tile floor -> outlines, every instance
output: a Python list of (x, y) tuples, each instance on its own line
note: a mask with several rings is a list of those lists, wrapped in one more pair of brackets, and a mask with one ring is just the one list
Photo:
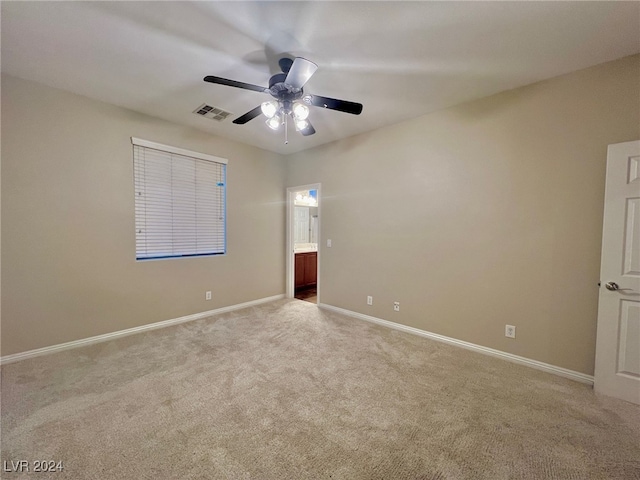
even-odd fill
[(303, 300), (312, 303), (317, 303), (317, 291), (315, 287), (297, 291), (294, 295), (296, 299)]

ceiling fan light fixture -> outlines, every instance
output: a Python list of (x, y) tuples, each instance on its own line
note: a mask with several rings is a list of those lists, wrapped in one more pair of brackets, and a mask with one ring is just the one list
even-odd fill
[(279, 115), (275, 115), (270, 118), (267, 119), (265, 123), (267, 124), (267, 126), (273, 130), (277, 130), (279, 129), (281, 124), (282, 124), (282, 120), (280, 116)]
[(264, 115), (269, 119), (273, 118), (276, 114), (278, 110), (278, 106), (273, 102), (269, 101), (261, 103), (261, 110)]
[(296, 102), (293, 107), (292, 111), (293, 111), (294, 118), (297, 120), (305, 120), (308, 118), (309, 112), (309, 108), (305, 105), (301, 103)]

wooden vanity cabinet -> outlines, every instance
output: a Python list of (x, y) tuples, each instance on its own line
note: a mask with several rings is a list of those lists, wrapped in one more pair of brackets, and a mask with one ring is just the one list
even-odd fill
[(311, 287), (316, 285), (317, 281), (317, 252), (307, 252), (303, 253), (295, 253), (295, 289), (301, 289)]

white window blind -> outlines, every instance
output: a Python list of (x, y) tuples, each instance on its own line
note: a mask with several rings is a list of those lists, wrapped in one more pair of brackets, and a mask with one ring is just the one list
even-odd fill
[(224, 254), (226, 250), (226, 160), (220, 158), (132, 138), (134, 154), (135, 210), (136, 226), (136, 256), (137, 260)]

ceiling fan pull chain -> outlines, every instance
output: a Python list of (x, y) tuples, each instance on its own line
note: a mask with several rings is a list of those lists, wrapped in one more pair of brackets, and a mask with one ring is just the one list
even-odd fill
[(288, 130), (287, 125), (288, 127), (287, 120), (288, 115), (285, 114), (284, 117), (284, 123), (285, 145), (289, 144), (288, 143)]

